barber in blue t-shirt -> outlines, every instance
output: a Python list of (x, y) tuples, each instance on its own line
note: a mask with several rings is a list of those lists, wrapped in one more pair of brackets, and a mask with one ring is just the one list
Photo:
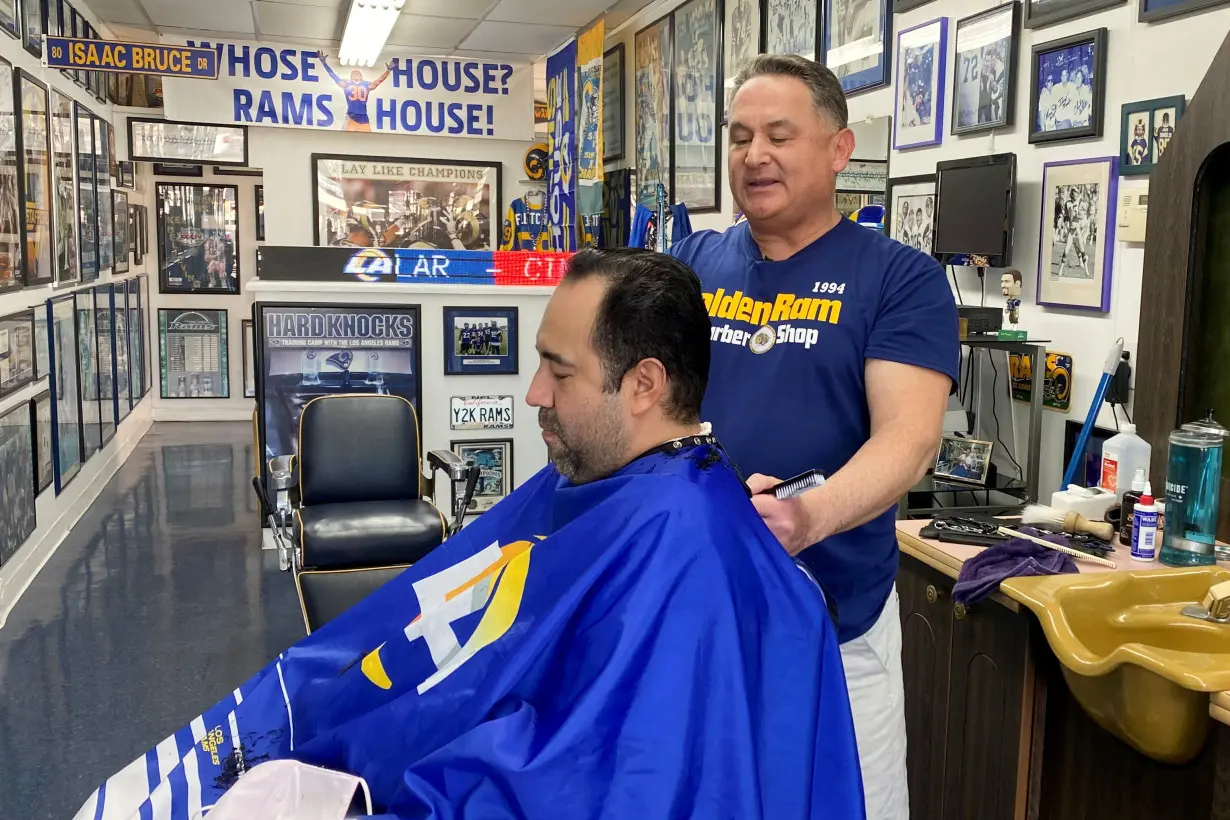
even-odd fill
[(760, 54), (736, 81), (729, 122), (729, 178), (732, 195), (747, 219), (722, 233), (701, 230), (671, 248), (700, 275), (712, 323), (712, 364), (703, 413), (756, 492), (813, 467), (826, 473), (826, 485), (784, 502), (767, 493), (753, 499), (763, 519), (790, 553), (800, 555), (835, 600), (843, 658), (856, 728), (869, 819), (908, 818), (900, 622), (894, 583), (898, 562), (894, 525), (894, 505), (935, 459), (947, 398), (958, 373), (959, 351), (956, 307), (942, 270), (934, 259), (841, 216), (835, 208), (836, 174), (846, 166), (855, 146), (842, 87), (830, 70), (800, 57)]

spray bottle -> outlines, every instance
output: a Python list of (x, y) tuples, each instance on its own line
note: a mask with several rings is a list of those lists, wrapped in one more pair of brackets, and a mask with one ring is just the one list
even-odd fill
[(1119, 538), (1121, 544), (1130, 545), (1134, 526), (1133, 509), (1141, 498), (1148, 483), (1147, 478), (1147, 472), (1145, 466), (1138, 466), (1133, 477), (1130, 490), (1124, 493), (1122, 501)]
[(1151, 562), (1156, 559), (1157, 549), (1158, 511), (1153, 499), (1150, 486), (1146, 481), (1143, 495), (1135, 505), (1133, 513), (1133, 526), (1130, 555), (1133, 560)]

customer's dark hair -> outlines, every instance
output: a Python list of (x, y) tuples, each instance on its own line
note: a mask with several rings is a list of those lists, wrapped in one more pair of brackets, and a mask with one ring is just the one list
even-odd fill
[(592, 343), (603, 364), (606, 392), (619, 391), (624, 376), (643, 359), (654, 358), (662, 363), (670, 383), (664, 411), (674, 420), (689, 424), (699, 421), (701, 404), (707, 385), (710, 362), (710, 323), (698, 277), (686, 264), (668, 255), (638, 248), (585, 249), (572, 256), (563, 284), (573, 283), (597, 276), (606, 282), (606, 291), (599, 306), (592, 331)]
[(845, 95), (840, 82), (830, 69), (812, 60), (795, 55), (771, 54), (760, 54), (735, 78), (732, 98), (746, 81), (761, 76), (787, 76), (800, 80), (809, 89), (816, 112), (829, 119), (837, 129), (845, 128), (848, 124), (848, 109)]

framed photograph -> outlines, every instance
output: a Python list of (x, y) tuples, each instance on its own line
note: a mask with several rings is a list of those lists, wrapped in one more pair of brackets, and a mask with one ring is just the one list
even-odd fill
[(888, 182), (885, 222), (889, 236), (899, 242), (931, 255), (934, 249), (933, 229), (935, 212), (936, 174), (892, 178)]
[(311, 155), (315, 245), (358, 247), (496, 250), (500, 224), (496, 209), (501, 201), (501, 164), (494, 162), (368, 156), (356, 157), (327, 154)]
[(445, 375), (518, 374), (518, 309), (514, 307), (483, 308), (475, 307), (444, 307), (444, 351)]
[(1102, 136), (1106, 65), (1107, 29), (1101, 28), (1035, 46), (1032, 50), (1030, 78), (1030, 124), (1028, 142), (1035, 143)]
[(603, 98), (603, 119), (602, 123), (603, 155), (604, 162), (611, 162), (625, 158), (625, 129), (624, 106), (626, 86), (624, 73), (625, 63), (625, 49), (623, 43), (618, 43), (603, 54), (601, 85)]
[(824, 0), (827, 26), (824, 32), (824, 63), (839, 79), (847, 95), (887, 85), (891, 81), (890, 66), (891, 18), (888, 7), (888, 0)]
[(79, 472), (83, 457), (81, 406), (79, 382), (78, 347), (76, 336), (76, 301), (73, 292), (48, 300), (46, 307), (51, 338), (50, 387), (53, 398), (52, 417), (56, 443), (54, 468), (56, 493), (60, 493)]
[(156, 186), (158, 235), (159, 281), (160, 293), (215, 293), (236, 294), (240, 292), (239, 246), (237, 218), (238, 187), (233, 185), (158, 182)]
[(893, 0), (893, 12), (898, 14), (923, 6), (933, 0)]
[(36, 496), (51, 486), (54, 481), (55, 430), (52, 415), (52, 393), (47, 389), (30, 400), (29, 407), (33, 432), (34, 492)]
[(893, 120), (894, 129), (893, 150), (941, 144), (943, 131), (945, 82), (945, 61), (948, 26), (948, 18), (942, 17), (899, 32), (897, 48), (896, 115)]
[(42, 39), (44, 34), (43, 3), (38, 0), (20, 0), (20, 5), (22, 9), (24, 20), (24, 33), (23, 42), (24, 48), (36, 58), (43, 57)]
[(217, 175), (246, 176), (245, 177), (263, 177), (263, 170), (259, 169), (223, 166), (214, 166), (213, 173)]
[(21, 22), (18, 16), (19, 10), (19, 0), (0, 0), (0, 29), (10, 36), (16, 39), (21, 39)]
[(132, 407), (132, 376), (131, 329), (127, 302), (128, 290), (125, 281), (112, 284), (110, 296), (112, 308), (112, 331), (114, 355), (114, 389), (115, 409), (117, 424), (127, 417)]
[(114, 437), (119, 419), (117, 396), (117, 360), (119, 352), (116, 342), (115, 315), (112, 285), (108, 283), (93, 288), (94, 327), (96, 335), (98, 394), (101, 441), (104, 446)]
[(257, 241), (265, 241), (264, 207), (263, 185), (254, 186), (255, 194), (256, 237)]
[(253, 319), (243, 319), (242, 324), (241, 342), (242, 340), (243, 398), (256, 398), (256, 373), (254, 359), (254, 339), (255, 333)]
[(100, 274), (98, 251), (98, 218), (95, 193), (95, 171), (93, 115), (79, 103), (74, 102), (75, 142), (77, 157), (77, 187), (79, 207), (78, 230), (81, 281), (87, 283), (96, 280)]
[(257, 380), (260, 451), (268, 457), (297, 454), (299, 418), (303, 406), (314, 397), (342, 393), (366, 393), (398, 396), (410, 402), (422, 419), (422, 327), (420, 309), (418, 305), (354, 305), (307, 303), (271, 303), (258, 301), (255, 306)]
[(1184, 113), (1186, 101), (1184, 95), (1129, 103), (1122, 105), (1121, 147), (1119, 159), (1119, 173), (1124, 176), (1150, 174), (1173, 137), (1175, 128)]
[(985, 484), (988, 476), (993, 442), (946, 435), (942, 437), (933, 472), (935, 478), (980, 485)]
[(23, 402), (6, 411), (0, 418), (0, 493), (5, 502), (0, 505), (0, 565), (6, 564), (33, 533), (36, 527), (33, 427), (29, 404)]
[(683, 202), (692, 215), (719, 211), (720, 202), (719, 120), (717, 89), (721, 88), (719, 61), (721, 10), (719, 0), (689, 0), (673, 11), (674, 49), (673, 121), (672, 202)]
[(510, 395), (496, 396), (455, 396), (450, 398), (450, 430), (512, 429), (515, 397)]
[[(763, 39), (761, 8), (762, 0), (724, 0), (723, 43), (722, 67), (724, 76), (721, 125), (728, 121), (735, 80), (762, 49)], [(813, 32), (812, 46), (814, 59), (815, 40)], [(814, 6), (815, 0), (807, 0)]]
[(201, 398), (206, 399), (230, 398), (229, 380), (227, 310), (191, 310), (163, 308), (158, 311), (161, 375), (161, 399)]
[(452, 440), (448, 448), (464, 459), (473, 462), (480, 467), (480, 474), (470, 506), (466, 511), (466, 515), (478, 515), (490, 509), (511, 492), (513, 471), (513, 441), (509, 439), (490, 439), (486, 440)]
[(54, 279), (54, 254), (52, 244), (52, 191), (49, 143), (48, 91), (45, 85), (23, 71), (17, 71), (17, 96), (21, 103), (21, 126), (18, 132), (22, 170), (18, 178), (24, 219), (24, 242), (22, 248), (23, 276), (26, 287), (51, 283)]
[[(76, 336), (78, 348), (78, 379), (81, 395), (81, 416), (83, 451), (83, 461), (86, 461), (102, 448), (104, 415), (102, 408), (100, 370), (98, 352), (97, 316), (92, 288), (83, 288), (74, 292), (76, 312)], [(106, 412), (111, 413), (112, 408), (108, 407)]]
[(114, 272), (118, 274), (129, 272), (130, 234), (129, 230), (130, 218), (128, 200), (128, 195), (125, 191), (112, 190), (113, 234)]
[(1098, 158), (1045, 163), (1043, 167), (1042, 202), (1037, 300), (1038, 305), (1084, 309), (1108, 312), (1110, 307), (1117, 185), (1117, 157)]
[(876, 160), (850, 160), (844, 170), (837, 175), (836, 182), (836, 190), (846, 192), (880, 194), (886, 190), (888, 177), (888, 162)]
[(1189, 14), (1206, 9), (1226, 5), (1230, 0), (1138, 0), (1138, 21), (1143, 22), (1154, 22), (1165, 19)]
[(48, 377), (51, 373), (50, 358), (50, 337), (47, 313), (45, 303), (40, 303), (33, 308), (34, 326), (33, 342), (35, 365), (35, 380), (40, 380)]
[(80, 280), (78, 233), (77, 183), (74, 175), (76, 156), (74, 149), (74, 120), (72, 98), (52, 88), (50, 95), (51, 110), (50, 123), (50, 138), (52, 163), (53, 211), (52, 215), (54, 239), (56, 286), (73, 284)]
[(100, 271), (105, 272), (113, 268), (114, 244), (114, 226), (112, 214), (112, 202), (110, 194), (110, 176), (108, 163), (110, 151), (110, 125), (96, 115), (93, 119), (94, 133), (94, 160), (95, 198), (98, 217), (98, 254)]
[(1015, 70), (1018, 55), (1021, 6), (1016, 0), (960, 20), (956, 23), (953, 90), (952, 134), (959, 135), (1012, 126), (1014, 120), (1015, 98)]
[(130, 393), (131, 403), (134, 407), (148, 390), (148, 361), (146, 349), (147, 333), (144, 310), (142, 304), (143, 295), (140, 288), (147, 277), (133, 277), (126, 282), (129, 341), (129, 355), (131, 388)]
[(11, 394), (36, 380), (36, 364), (34, 311), (30, 309), (0, 317), (0, 396)]
[(119, 187), (130, 189), (135, 189), (135, 178), (134, 163), (130, 161), (119, 161), (118, 164), (119, 169), (118, 182)]
[[(820, 29), (820, 12), (818, 0), (763, 0), (762, 38), (760, 42), (764, 53), (797, 55), (812, 60), (818, 60), (817, 45)], [(751, 0), (743, 0), (742, 5), (752, 5)]]
[(1126, 0), (1024, 0), (1024, 27), (1028, 29), (1042, 28), (1063, 21), (1085, 16), (1097, 11), (1113, 7), (1126, 2)]
[(660, 185), (664, 190), (668, 203), (674, 201), (670, 187), (672, 183), (671, 165), (672, 161), (671, 62), (673, 47), (672, 24), (674, 15), (668, 14), (636, 32), (634, 43), (635, 170), (636, 174), (635, 202), (652, 209), (657, 207)]
[(185, 163), (166, 163), (154, 162), (152, 165), (152, 171), (155, 176), (167, 176), (201, 178), (204, 176), (204, 166)]
[[(0, 292), (18, 289), (23, 286), (22, 259), (24, 244), (22, 240), (24, 227), (19, 189), (20, 159), (16, 141), (17, 129), (14, 95), (14, 74), (11, 64), (0, 58)], [(3, 89), (9, 89), (9, 93), (4, 93)]]
[(141, 161), (219, 165), (248, 166), (247, 127), (238, 125), (219, 125), (171, 121), (162, 119), (133, 117), (128, 119), (129, 147), (129, 160)]

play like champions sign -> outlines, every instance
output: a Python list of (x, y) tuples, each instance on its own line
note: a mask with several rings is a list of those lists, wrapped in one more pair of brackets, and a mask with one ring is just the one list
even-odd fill
[(312, 49), (242, 41), (205, 41), (163, 36), (164, 43), (212, 50), (217, 55), (217, 81), (201, 83), (167, 76), (163, 82), (165, 112), (168, 119), (196, 122), (439, 136), (533, 140), (533, 79), (530, 65), (468, 59), (396, 55), (369, 69), (341, 66), (335, 54)]

